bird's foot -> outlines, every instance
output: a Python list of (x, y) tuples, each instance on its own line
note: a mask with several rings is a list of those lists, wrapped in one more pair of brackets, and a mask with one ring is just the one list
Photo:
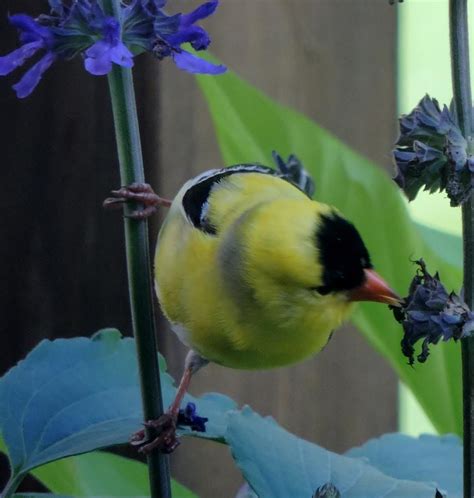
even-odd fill
[(177, 416), (171, 413), (166, 413), (155, 420), (150, 420), (144, 423), (145, 427), (152, 429), (158, 434), (153, 440), (149, 441), (148, 442), (145, 430), (143, 429), (132, 435), (130, 439), (130, 443), (135, 446), (139, 446), (138, 452), (147, 454), (156, 449), (167, 454), (171, 453), (179, 446), (180, 442), (176, 434)]
[(156, 212), (159, 206), (170, 207), (172, 201), (159, 197), (153, 190), (149, 184), (143, 183), (134, 183), (130, 185), (122, 187), (120, 189), (111, 191), (111, 197), (107, 198), (103, 203), (104, 207), (109, 209), (118, 208), (124, 204), (131, 201), (140, 203), (144, 205), (144, 208), (140, 210), (136, 210), (126, 216), (133, 219), (144, 219), (150, 216)]

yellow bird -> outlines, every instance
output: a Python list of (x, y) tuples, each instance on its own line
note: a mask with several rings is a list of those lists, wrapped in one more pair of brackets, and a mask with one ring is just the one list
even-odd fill
[[(159, 234), (154, 261), (156, 290), (161, 307), (181, 341), (190, 348), (177, 396), (168, 413), (175, 420), (192, 375), (210, 361), (228, 367), (242, 369), (266, 369), (292, 364), (317, 353), (326, 345), (332, 333), (349, 315), (354, 301), (367, 300), (396, 305), (400, 299), (373, 270), (368, 252), (356, 228), (335, 208), (313, 200), (306, 191), (312, 190), (306, 174), (298, 162), (292, 173), (281, 162), (279, 171), (258, 165), (241, 165), (208, 171), (187, 182), (175, 197)], [(141, 186), (135, 186), (134, 192), (127, 191), (126, 197), (145, 202), (150, 208), (136, 214), (141, 218), (158, 204), (167, 203)], [(148, 451), (160, 443), (150, 443), (144, 449)], [(115, 194), (122, 199), (124, 194), (122, 189)]]

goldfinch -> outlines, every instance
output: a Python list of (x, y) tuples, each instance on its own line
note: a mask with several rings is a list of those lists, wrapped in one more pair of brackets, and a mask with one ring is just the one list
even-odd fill
[[(180, 339), (191, 351), (186, 360), (185, 370), (176, 399), (169, 411), (175, 418), (192, 375), (209, 361), (228, 367), (240, 369), (266, 369), (292, 364), (317, 353), (327, 344), (332, 332), (348, 317), (355, 301), (367, 300), (396, 305), (400, 299), (373, 270), (369, 254), (356, 228), (335, 208), (311, 199), (312, 184), (294, 157), (290, 168), (278, 157), (279, 171), (264, 166), (247, 164), (207, 171), (186, 183), (175, 197), (160, 231), (154, 259), (156, 291), (162, 309)], [(135, 200), (144, 201), (143, 187), (135, 187)], [(151, 443), (142, 448), (148, 451), (158, 444)], [(164, 204), (163, 200), (156, 198), (155, 204)]]

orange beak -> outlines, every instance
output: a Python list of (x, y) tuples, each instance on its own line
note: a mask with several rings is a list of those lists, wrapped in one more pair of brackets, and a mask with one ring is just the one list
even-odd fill
[(349, 296), (350, 301), (371, 301), (383, 303), (395, 306), (401, 306), (402, 299), (399, 297), (375, 271), (366, 269), (365, 271), (365, 282), (357, 288), (350, 291)]

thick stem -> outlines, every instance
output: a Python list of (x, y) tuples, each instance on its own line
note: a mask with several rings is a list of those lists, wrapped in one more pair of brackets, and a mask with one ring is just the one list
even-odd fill
[[(468, 143), (468, 152), (472, 154), (472, 102), (470, 80), (469, 46), (467, 4), (467, 0), (450, 0), (450, 36), (452, 80), (455, 110), (460, 128)], [(464, 445), (464, 498), (474, 498), (474, 337), (462, 340), (463, 397)], [(474, 205), (472, 197), (462, 207), (463, 228), (464, 274), (464, 299), (470, 308), (474, 310)]]
[[(163, 412), (163, 406), (157, 352), (153, 307), (151, 272), (148, 241), (148, 229), (146, 220), (137, 220), (125, 218), (124, 223), (129, 290), (133, 329), (136, 343), (140, 376), (144, 418), (150, 420), (159, 418)], [(114, 65), (108, 77), (113, 111), (122, 185), (127, 185), (134, 182), (144, 182), (144, 172), (132, 73), (130, 69)], [(168, 456), (156, 451), (148, 455), (149, 476), (152, 498), (171, 498)], [(103, 0), (103, 5), (106, 12), (120, 19), (120, 0)], [(125, 214), (136, 208), (135, 206), (125, 207)], [(150, 439), (154, 438), (155, 434), (148, 434)]]
[[(464, 448), (464, 498), (474, 498), (474, 337), (470, 337), (462, 340), (463, 399), (463, 426), (464, 434), (463, 438)], [(474, 268), (473, 261), (474, 256), (473, 252), (474, 244), (474, 204), (472, 198), (464, 204), (462, 209), (463, 229), (464, 267), (464, 298), (470, 309), (474, 309), (474, 298), (473, 287), (474, 277), (473, 272)]]
[(470, 77), (469, 43), (468, 24), (467, 0), (450, 0), (450, 35), (451, 59), (452, 81), (454, 101), (458, 122), (461, 130), (469, 145), (471, 144), (472, 124), (472, 103)]

